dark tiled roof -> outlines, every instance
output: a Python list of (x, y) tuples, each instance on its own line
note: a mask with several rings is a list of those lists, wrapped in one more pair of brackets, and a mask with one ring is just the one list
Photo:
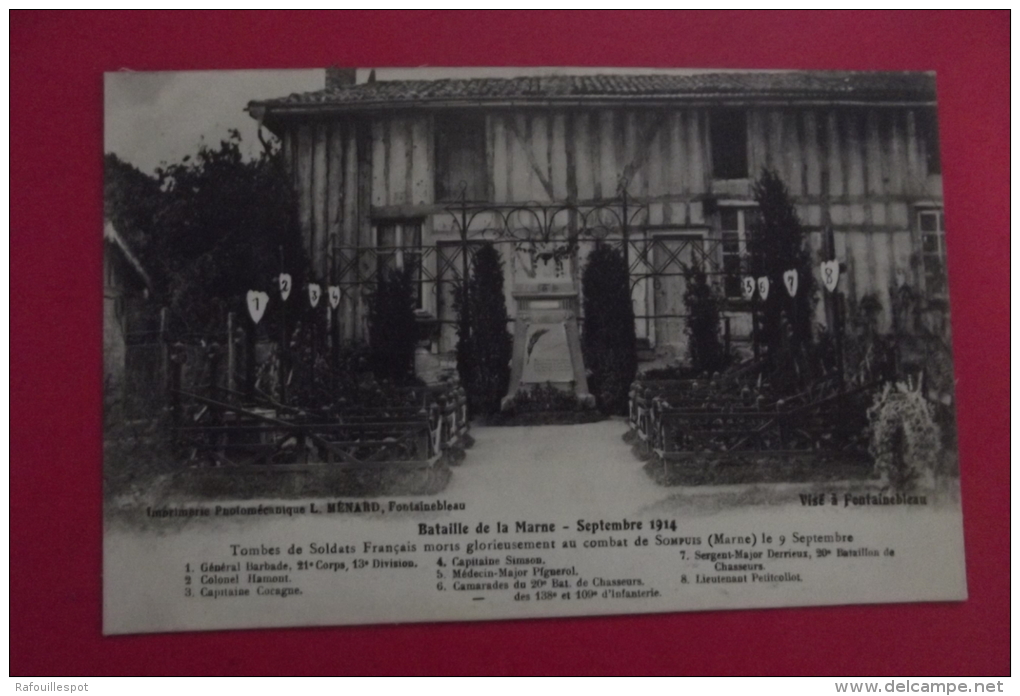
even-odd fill
[(319, 106), (333, 110), (420, 105), (572, 102), (632, 99), (646, 101), (690, 100), (699, 98), (734, 99), (857, 101), (935, 101), (934, 75), (926, 73), (880, 72), (734, 72), (729, 73), (618, 75), (570, 75), (533, 77), (379, 81), (292, 95), (283, 98), (253, 102), (249, 106), (284, 112), (313, 110)]

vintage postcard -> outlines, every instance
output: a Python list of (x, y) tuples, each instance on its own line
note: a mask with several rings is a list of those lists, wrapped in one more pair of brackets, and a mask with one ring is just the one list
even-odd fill
[(105, 79), (104, 296), (104, 629), (107, 634), (368, 623), (480, 620), (790, 606), (964, 600), (966, 591), (935, 76), (927, 73), (576, 69), (329, 69), (324, 70), (108, 74)]

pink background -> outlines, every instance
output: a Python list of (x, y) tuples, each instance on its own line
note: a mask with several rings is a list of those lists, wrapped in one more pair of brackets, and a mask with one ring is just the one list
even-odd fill
[[(12, 12), (11, 18), (11, 275), (10, 668), (12, 674), (360, 674), (369, 673), (1004, 674), (1009, 672), (1009, 107), (1009, 12), (667, 13), (313, 13), (253, 14)], [(320, 67), (333, 64), (365, 66), (466, 65), (571, 65), (661, 67), (937, 70), (948, 250), (958, 388), (959, 435), (970, 599), (964, 603), (724, 612), (505, 622), (250, 631), (107, 638), (101, 637), (101, 372), (102, 72), (115, 69), (156, 70)]]

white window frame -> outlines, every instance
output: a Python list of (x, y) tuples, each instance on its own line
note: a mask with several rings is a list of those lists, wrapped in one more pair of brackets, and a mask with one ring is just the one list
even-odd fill
[[(745, 201), (727, 201), (719, 203), (719, 235), (720, 245), (719, 249), (720, 273), (723, 295), (728, 300), (742, 300), (743, 296), (740, 290), (740, 280), (748, 271), (748, 262), (747, 238), (748, 226), (747, 213), (757, 209), (753, 203)], [(733, 294), (727, 293), (727, 279), (729, 275), (726, 270), (726, 257), (734, 255), (725, 251), (726, 235), (736, 233), (738, 249), (736, 255), (739, 262), (739, 270), (736, 277), (737, 292)], [(723, 228), (723, 211), (735, 211), (737, 215), (737, 230)]]
[[(423, 266), (424, 262), (424, 237), (425, 229), (424, 220), (418, 219), (400, 219), (392, 220), (380, 219), (373, 222), (377, 262), (377, 274), (381, 274), (385, 266), (384, 261), (391, 256), (398, 271), (404, 271), (404, 251), (412, 251), (418, 258), (418, 269), (415, 284), (417, 288), (416, 297), (416, 310), (425, 308), (425, 296), (427, 291)], [(391, 246), (382, 247), (380, 243), (382, 228), (392, 227), (395, 231), (395, 243)], [(417, 235), (416, 244), (414, 239)], [(407, 238), (411, 240), (410, 245)]]
[[(944, 211), (941, 206), (918, 206), (915, 211), (915, 217), (921, 263), (921, 276), (923, 280), (925, 292), (932, 297), (945, 298), (948, 294), (948, 282)], [(941, 288), (932, 288), (928, 277), (932, 271), (929, 258), (938, 258)], [(934, 223), (934, 230), (925, 230), (922, 221), (926, 218), (932, 219)], [(930, 251), (927, 244), (928, 238), (935, 239), (935, 251)]]

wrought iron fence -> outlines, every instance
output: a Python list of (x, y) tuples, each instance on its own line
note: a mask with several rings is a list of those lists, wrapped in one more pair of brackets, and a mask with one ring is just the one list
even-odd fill
[[(505, 263), (515, 257), (555, 265), (558, 272), (565, 274), (567, 265), (578, 288), (582, 261), (597, 244), (618, 247), (629, 268), (632, 296), (638, 299), (635, 319), (645, 335), (652, 334), (657, 323), (662, 331), (681, 332), (686, 319), (682, 298), (686, 274), (694, 265), (703, 270), (722, 295), (740, 269), (724, 265), (724, 256), (744, 258), (747, 250), (743, 238), (734, 245), (702, 230), (649, 225), (648, 204), (635, 204), (625, 196), (615, 201), (591, 205), (551, 204), (478, 205), (462, 202), (442, 212), (444, 229), (414, 246), (340, 245), (333, 247), (335, 280), (352, 318), (361, 315), (382, 268), (413, 266), (418, 308), (432, 315), (439, 325), (441, 351), (453, 348), (457, 319), (453, 304), (456, 289), (470, 269), (474, 253), (484, 244), (495, 245)], [(739, 309), (741, 299), (725, 298), (730, 305)]]

